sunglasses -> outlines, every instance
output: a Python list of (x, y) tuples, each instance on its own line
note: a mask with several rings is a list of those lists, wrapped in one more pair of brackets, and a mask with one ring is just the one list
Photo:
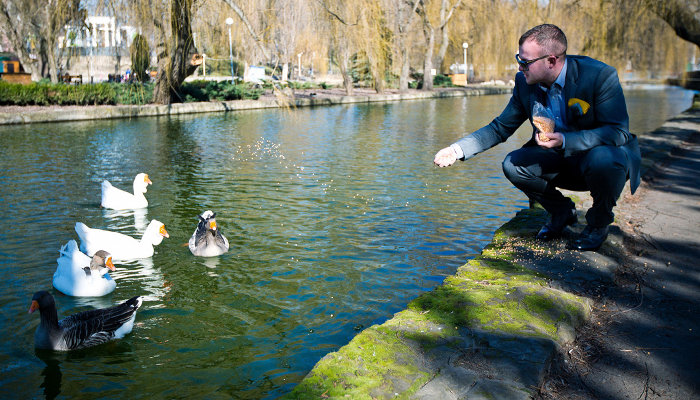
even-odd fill
[(562, 55), (546, 55), (530, 60), (525, 59), (521, 58), (519, 54), (515, 54), (516, 61), (520, 67), (522, 67), (523, 71), (528, 71), (530, 64), (531, 64), (539, 60), (544, 59), (549, 57), (553, 57), (557, 58), (561, 56)]

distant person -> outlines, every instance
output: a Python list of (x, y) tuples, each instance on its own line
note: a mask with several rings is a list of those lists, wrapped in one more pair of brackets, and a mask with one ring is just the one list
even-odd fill
[[(593, 199), (592, 207), (586, 213), (587, 226), (568, 246), (573, 250), (596, 250), (605, 240), (614, 217), (613, 210), (628, 178), (633, 194), (640, 182), (640, 151), (636, 137), (628, 131), (628, 117), (624, 95), (615, 68), (585, 56), (566, 56), (567, 40), (564, 33), (556, 25), (544, 24), (535, 27), (524, 33), (519, 40), (519, 53), (515, 56), (519, 67), (511, 99), (502, 113), (489, 124), (435, 154), (434, 163), (441, 167), (451, 166), (456, 160), (466, 160), (508, 139), (524, 121), (529, 119), (534, 128), (532, 137), (523, 147), (508, 154), (502, 164), (505, 176), (532, 201), (539, 202), (550, 215), (549, 221), (538, 231), (536, 239), (547, 242), (561, 236), (564, 229), (576, 222), (575, 203), (556, 188), (580, 191), (589, 191)], [(553, 117), (553, 133), (541, 133), (533, 122), (533, 110), (539, 102)]]

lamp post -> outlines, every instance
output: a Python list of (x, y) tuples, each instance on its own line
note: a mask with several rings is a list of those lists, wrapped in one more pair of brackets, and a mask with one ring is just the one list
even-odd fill
[(467, 55), (468, 42), (463, 42), (464, 55), (465, 75), (465, 87), (467, 86), (468, 80), (468, 74)]
[(230, 63), (231, 71), (232, 83), (234, 83), (234, 73), (233, 62), (232, 47), (231, 30), (230, 28), (233, 23), (233, 19), (229, 16), (225, 21), (228, 26), (229, 51), (230, 55)]

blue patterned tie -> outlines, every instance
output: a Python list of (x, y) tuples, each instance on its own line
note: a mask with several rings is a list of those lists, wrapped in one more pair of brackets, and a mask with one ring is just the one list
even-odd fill
[(561, 132), (566, 131), (566, 127), (565, 118), (563, 114), (563, 99), (560, 85), (553, 84), (547, 92), (549, 107), (555, 119), (555, 132)]

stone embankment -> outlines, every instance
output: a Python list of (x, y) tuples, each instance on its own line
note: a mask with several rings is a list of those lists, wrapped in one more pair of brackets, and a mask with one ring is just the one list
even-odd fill
[[(614, 304), (605, 295), (625, 285), (625, 277), (636, 276), (643, 282), (648, 264), (637, 262), (639, 249), (629, 246), (639, 234), (629, 230), (638, 215), (626, 210), (637, 196), (630, 196), (627, 186), (609, 237), (598, 251), (578, 252), (566, 250), (566, 242), (585, 226), (584, 212), (591, 204), (590, 196), (567, 192), (577, 203), (580, 222), (561, 239), (547, 244), (536, 243), (534, 236), (547, 217), (542, 209), (529, 209), (518, 211), (514, 218), (496, 231), (492, 243), (434, 290), (420, 296), (385, 323), (367, 328), (345, 346), (321, 359), (306, 377), (286, 398), (301, 399), (335, 398), (486, 399), (566, 398), (581, 394), (557, 383), (562, 380), (548, 372), (553, 359), (571, 364), (575, 361), (570, 354), (595, 347), (590, 341), (591, 332), (604, 331), (602, 326), (590, 323), (591, 314), (608, 312), (605, 306)], [(655, 345), (648, 340), (662, 328), (652, 327), (642, 314), (638, 328), (632, 322), (624, 339), (641, 335), (649, 348), (617, 349), (620, 343), (607, 343), (613, 350), (634, 352), (648, 359), (636, 367), (629, 366), (630, 374), (614, 365), (600, 366), (604, 373), (594, 374), (583, 398), (601, 398), (616, 393), (611, 398), (632, 398), (649, 390), (650, 372), (648, 367), (645, 390), (643, 370), (648, 363), (661, 371), (670, 370), (663, 359), (650, 354)], [(700, 134), (700, 108), (695, 107), (672, 119), (655, 131), (640, 135), (645, 185), (656, 168), (670, 158), (672, 151)], [(658, 381), (658, 388), (674, 399), (697, 389), (680, 383), (677, 376), (659, 373), (650, 382)], [(664, 326), (663, 318), (687, 306), (687, 300), (661, 296), (669, 313), (662, 312), (655, 325)], [(684, 344), (676, 339), (671, 350), (667, 332), (661, 353), (676, 352), (682, 359)], [(673, 234), (677, 221), (661, 217), (661, 222), (665, 236)], [(698, 222), (690, 214), (685, 229), (700, 234)], [(675, 251), (694, 254), (690, 244)], [(688, 193), (686, 203), (696, 204), (697, 200)], [(688, 375), (691, 367), (682, 372), (670, 367), (678, 374)], [(589, 337), (577, 340), (577, 333), (583, 332)], [(617, 362), (626, 365), (621, 357), (612, 357)], [(679, 271), (692, 268), (680, 264)], [(658, 282), (659, 289), (670, 282)]]
[(344, 95), (342, 90), (334, 89), (295, 90), (292, 97), (267, 93), (258, 100), (242, 100), (211, 102), (178, 103), (169, 105), (127, 105), (105, 106), (49, 106), (45, 107), (33, 106), (0, 106), (0, 125), (14, 124), (47, 123), (87, 120), (179, 115), (186, 114), (221, 112), (271, 108), (304, 107), (359, 103), (388, 102), (405, 100), (473, 96), (496, 94), (508, 94), (512, 92), (512, 86), (475, 86), (464, 88), (452, 88), (438, 89), (429, 92), (417, 90), (411, 90), (405, 93), (392, 90), (382, 94), (370, 90), (356, 89), (353, 96)]

